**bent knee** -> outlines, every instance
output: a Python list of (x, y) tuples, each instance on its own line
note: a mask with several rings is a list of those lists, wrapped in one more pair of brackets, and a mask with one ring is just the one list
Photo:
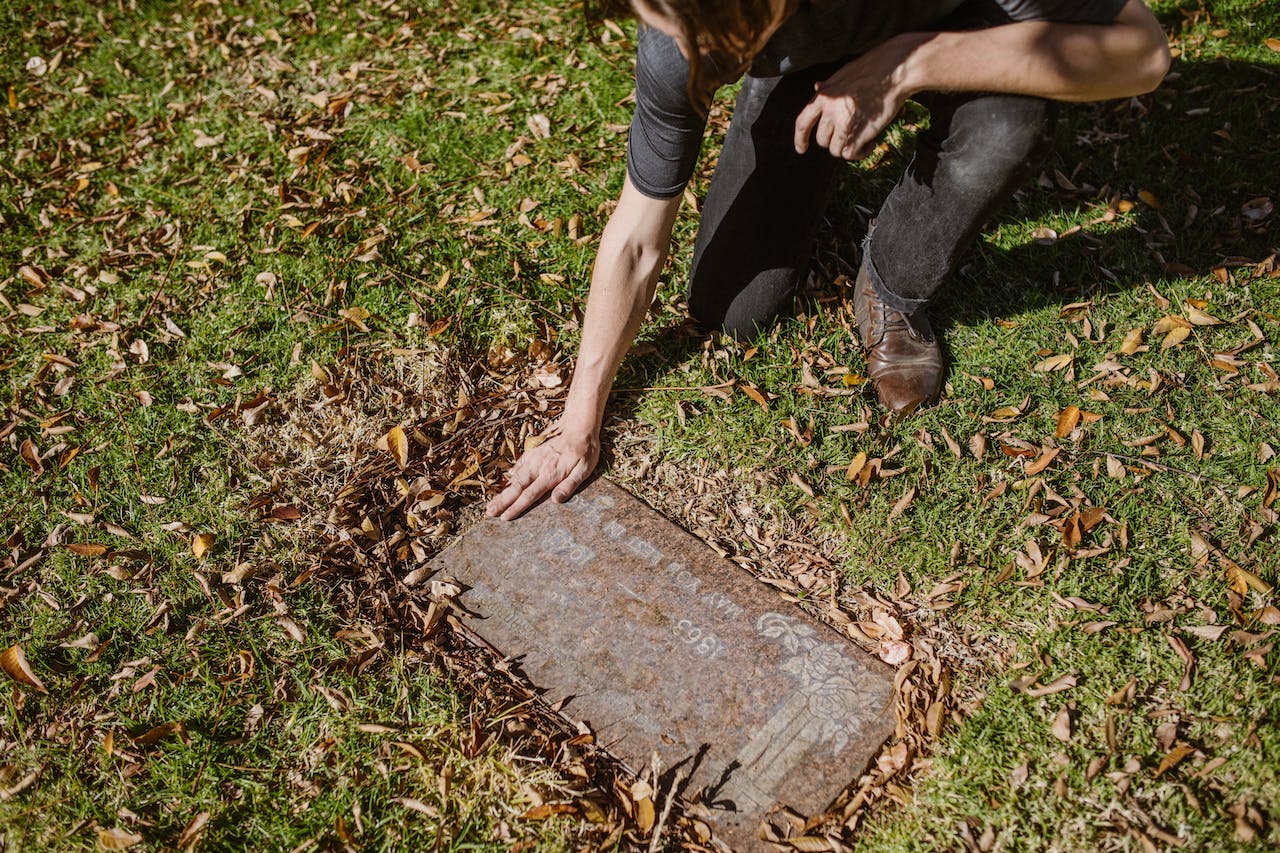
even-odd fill
[(760, 272), (746, 282), (735, 285), (724, 280), (710, 281), (707, 276), (695, 272), (688, 291), (688, 303), (690, 316), (705, 329), (720, 331), (740, 341), (750, 340), (768, 328), (789, 311), (799, 275), (795, 269), (774, 269)]
[(1015, 95), (1002, 95), (983, 100), (989, 102), (979, 114), (972, 130), (980, 142), (986, 146), (992, 158), (1020, 162), (1037, 161), (1046, 154), (1051, 146), (1056, 123), (1057, 105), (1043, 98)]

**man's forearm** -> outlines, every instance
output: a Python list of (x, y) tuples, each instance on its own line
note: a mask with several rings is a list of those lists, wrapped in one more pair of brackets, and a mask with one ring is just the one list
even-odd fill
[(1140, 94), (1153, 90), (1163, 78), (1170, 62), (1167, 42), (1155, 19), (1138, 0), (1130, 0), (1112, 23), (1097, 25), (1026, 21), (975, 31), (903, 34), (882, 47), (901, 54), (898, 82), (909, 95), (922, 91), (986, 91), (1033, 95), (1063, 101), (1095, 101)]
[(641, 325), (652, 301), (659, 276), (667, 255), (671, 226), (680, 201), (655, 201), (641, 197), (628, 182), (616, 210), (603, 233), (593, 272), (583, 323), (583, 334), (574, 374), (560, 426), (562, 431), (582, 435), (593, 434), (599, 427), (609, 392), (618, 368)]

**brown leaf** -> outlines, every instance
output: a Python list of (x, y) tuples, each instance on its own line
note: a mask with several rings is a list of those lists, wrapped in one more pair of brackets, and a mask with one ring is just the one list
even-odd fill
[(1120, 353), (1127, 355), (1133, 355), (1142, 346), (1144, 338), (1144, 330), (1140, 328), (1135, 328), (1127, 332), (1120, 347)]
[(20, 456), (33, 472), (33, 476), (38, 478), (43, 473), (44, 469), (41, 461), (39, 457), (39, 451), (34, 442), (30, 439), (26, 439), (21, 444), (19, 448)]
[(1160, 319), (1153, 325), (1152, 330), (1153, 334), (1165, 335), (1171, 331), (1180, 328), (1189, 329), (1191, 324), (1183, 317), (1179, 315), (1166, 315)]
[(109, 549), (106, 545), (95, 543), (64, 543), (63, 547), (72, 552), (78, 555), (91, 557), (100, 556), (107, 553)]
[(559, 815), (576, 813), (577, 807), (570, 803), (545, 803), (530, 808), (520, 815), (519, 819), (530, 820), (544, 820)]
[(738, 387), (766, 411), (770, 408), (764, 395), (755, 387), (747, 383), (743, 383)]
[(120, 828), (98, 829), (98, 843), (101, 849), (111, 851), (125, 850), (138, 844), (143, 840), (142, 836)]
[(1026, 476), (1033, 476), (1038, 474), (1045, 470), (1054, 460), (1060, 452), (1061, 448), (1053, 448), (1046, 451), (1034, 462), (1025, 469)]
[(154, 727), (133, 740), (134, 744), (140, 746), (148, 746), (170, 738), (177, 737), (185, 741), (186, 737), (185, 725), (180, 722), (168, 722)]
[(1266, 485), (1263, 491), (1262, 504), (1263, 508), (1270, 508), (1280, 495), (1280, 468), (1269, 468), (1266, 473)]
[(1169, 770), (1181, 763), (1184, 759), (1196, 751), (1194, 747), (1183, 744), (1175, 747), (1166, 754), (1161, 760), (1155, 773), (1156, 778), (1161, 776)]
[(846, 480), (853, 481), (857, 479), (858, 475), (863, 469), (867, 462), (867, 454), (861, 451), (856, 454), (846, 470)]
[(1188, 626), (1183, 628), (1184, 631), (1200, 638), (1212, 641), (1216, 641), (1227, 631), (1229, 626), (1223, 625), (1200, 625), (1196, 626)]
[(1070, 366), (1073, 360), (1071, 353), (1054, 355), (1042, 360), (1033, 367), (1033, 371), (1038, 372), (1054, 372)]
[(1273, 589), (1272, 585), (1264, 580), (1256, 574), (1242, 567), (1223, 555), (1219, 554), (1219, 558), (1223, 566), (1231, 588), (1240, 595), (1244, 595), (1251, 588), (1263, 595), (1269, 595)]
[(894, 504), (888, 517), (888, 520), (893, 520), (904, 512), (912, 503), (916, 498), (918, 494), (918, 489), (914, 486), (907, 489), (899, 500)]
[(1137, 681), (1136, 676), (1132, 678), (1123, 686), (1110, 695), (1104, 702), (1107, 706), (1117, 706), (1131, 703), (1135, 694)]
[(636, 813), (635, 817), (637, 826), (642, 832), (647, 833), (652, 829), (656, 820), (655, 810), (653, 800), (649, 797), (643, 797), (636, 802)]
[(210, 812), (200, 812), (191, 819), (181, 833), (177, 841), (178, 849), (188, 849), (194, 846), (211, 816)]
[(1067, 438), (1080, 422), (1081, 416), (1081, 411), (1076, 405), (1071, 405), (1063, 409), (1059, 414), (1057, 424), (1055, 431), (1055, 437), (1062, 439)]
[(820, 836), (804, 835), (793, 838), (787, 839), (785, 843), (791, 846), (794, 850), (801, 851), (801, 853), (825, 853), (834, 849), (830, 841)]
[(1186, 312), (1187, 320), (1194, 325), (1203, 326), (1219, 325), (1224, 323), (1224, 321), (1207, 313), (1195, 306), (1188, 304), (1186, 307)]
[(1076, 676), (1072, 675), (1064, 675), (1045, 685), (1038, 687), (1033, 687), (1029, 688), (1025, 691), (1027, 695), (1034, 697), (1038, 697), (1050, 695), (1072, 689), (1076, 686), (1078, 681)]
[(1182, 343), (1190, 334), (1190, 329), (1185, 327), (1178, 327), (1171, 330), (1163, 339), (1161, 345), (1161, 350), (1168, 350)]
[(1183, 675), (1178, 688), (1184, 691), (1190, 688), (1192, 681), (1192, 675), (1194, 668), (1194, 659), (1187, 647), (1180, 639), (1171, 635), (1166, 635), (1166, 640), (1183, 661), (1184, 665)]
[(1191, 555), (1195, 568), (1203, 568), (1207, 566), (1212, 549), (1204, 537), (1195, 531), (1190, 531), (1191, 551)]
[(1072, 735), (1071, 703), (1069, 703), (1061, 709), (1055, 717), (1051, 729), (1053, 736), (1064, 743), (1070, 742)]
[(380, 437), (375, 445), (377, 449), (391, 453), (398, 467), (403, 470), (408, 465), (408, 439), (402, 427), (396, 426), (391, 429), (384, 436)]
[(269, 520), (282, 521), (295, 521), (301, 519), (301, 512), (295, 505), (283, 505), (274, 508), (267, 513), (264, 518)]
[(198, 560), (203, 558), (215, 544), (216, 540), (215, 534), (207, 533), (201, 533), (193, 536), (191, 545), (192, 553)]
[(1006, 406), (999, 408), (992, 412), (988, 419), (992, 421), (1000, 422), (1013, 420), (1022, 415), (1023, 410), (1016, 406)]
[(0, 654), (0, 668), (16, 681), (31, 687), (43, 694), (48, 694), (48, 691), (34, 672), (27, 661), (22, 646), (15, 643)]

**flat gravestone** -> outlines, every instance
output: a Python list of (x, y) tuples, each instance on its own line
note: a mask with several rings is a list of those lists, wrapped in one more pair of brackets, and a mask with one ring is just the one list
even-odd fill
[(635, 772), (646, 768), (656, 750), (664, 772), (680, 767), (687, 776), (686, 795), (701, 790), (717, 838), (737, 850), (765, 849), (758, 830), (767, 811), (780, 803), (810, 814), (824, 809), (865, 767), (894, 729), (891, 670), (797, 608), (616, 485), (599, 478), (565, 504), (545, 502), (514, 522), (484, 520), (433, 561), (434, 567), (459, 581), (463, 626), (513, 662), (513, 668), (550, 703), (564, 700), (561, 714), (590, 725), (599, 744)]

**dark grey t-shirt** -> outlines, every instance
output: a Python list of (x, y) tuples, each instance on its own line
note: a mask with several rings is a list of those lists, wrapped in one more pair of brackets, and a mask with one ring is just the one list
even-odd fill
[[(1041, 20), (1074, 23), (1106, 23), (1112, 21), (1127, 0), (809, 0), (778, 29), (753, 61), (749, 73), (757, 77), (778, 76), (857, 56), (897, 34), (914, 31), (975, 29), (1014, 21)], [(688, 64), (671, 38), (641, 25), (636, 66), (636, 105), (628, 142), (628, 174), (638, 190), (651, 198), (670, 198), (680, 194), (693, 172), (706, 123), (690, 103), (687, 92)]]

